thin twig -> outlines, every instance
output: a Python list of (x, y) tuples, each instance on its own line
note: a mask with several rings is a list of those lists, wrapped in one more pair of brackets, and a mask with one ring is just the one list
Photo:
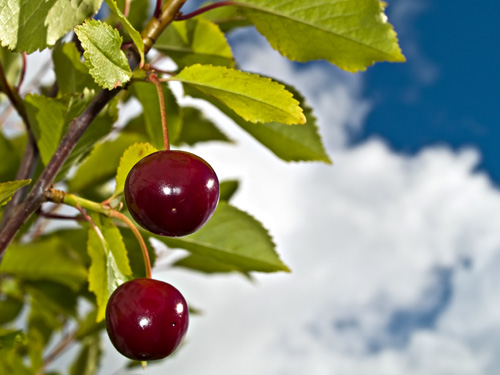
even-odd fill
[(226, 6), (234, 6), (239, 5), (234, 1), (221, 1), (206, 6), (199, 9), (190, 13), (186, 14), (179, 13), (175, 18), (175, 21), (179, 21), (186, 20), (216, 8)]

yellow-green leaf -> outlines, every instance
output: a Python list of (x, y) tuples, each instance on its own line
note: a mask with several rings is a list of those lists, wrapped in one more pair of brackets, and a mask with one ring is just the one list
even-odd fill
[(181, 68), (198, 63), (234, 67), (235, 64), (231, 49), (223, 33), (217, 25), (207, 20), (201, 19), (191, 19), (184, 22), (176, 22), (166, 29), (155, 44), (155, 48), (172, 58), (177, 65)]
[(268, 78), (223, 67), (197, 64), (184, 69), (172, 79), (191, 85), (203, 92), (218, 99), (247, 121), (254, 122), (277, 122), (285, 124), (303, 124), (306, 120), (298, 101), (294, 99), (292, 94), (282, 85)]
[(109, 297), (116, 288), (124, 282), (127, 281), (132, 274), (126, 250), (120, 232), (111, 219), (105, 217), (98, 214), (92, 214), (91, 216), (94, 223), (100, 231), (102, 239), (93, 227), (89, 228), (88, 244), (88, 252), (91, 259), (91, 264), (88, 277), (89, 281), (89, 290), (95, 294), (98, 308), (97, 321), (104, 320), (106, 305)]
[(364, 70), (369, 66), (378, 61), (400, 62), (405, 61), (398, 44), (396, 35), (384, 12), (385, 4), (378, 0), (308, 0), (305, 4), (303, 0), (278, 1), (274, 0), (242, 0), (237, 3), (243, 7), (244, 12), (261, 34), (265, 36), (273, 48), (290, 59), (302, 62), (323, 59), (328, 61), (345, 70), (353, 72)]
[(138, 50), (141, 58), (141, 68), (144, 62), (144, 44), (140, 33), (138, 32), (124, 15), (118, 7), (116, 2), (113, 0), (105, 0), (106, 3), (119, 20), (132, 39)]
[(122, 39), (118, 31), (107, 24), (96, 20), (88, 20), (83, 24), (75, 27), (75, 32), (79, 39), (84, 50), (85, 63), (89, 69), (90, 73), (98, 85), (107, 89), (111, 89), (120, 86), (129, 81), (132, 75), (127, 59), (124, 53), (121, 49)]
[(148, 155), (158, 151), (155, 147), (148, 143), (135, 143), (126, 150), (120, 160), (120, 163), (117, 170), (116, 179), (116, 186), (115, 191), (113, 195), (116, 196), (122, 193), (124, 188), (125, 182), (129, 172), (136, 163)]
[(275, 250), (275, 244), (266, 229), (254, 218), (226, 202), (221, 201), (213, 216), (206, 225), (192, 235), (180, 238), (175, 238), (156, 236), (154, 237), (171, 247), (185, 249), (196, 255), (212, 258), (218, 262), (233, 266), (244, 272), (252, 271), (267, 272), (285, 271), (289, 273), (289, 268), (281, 261)]
[(24, 180), (19, 180), (0, 183), (0, 207), (6, 204), (12, 197), (15, 193), (15, 192), (21, 188), (30, 184), (31, 180), (32, 179), (28, 179)]

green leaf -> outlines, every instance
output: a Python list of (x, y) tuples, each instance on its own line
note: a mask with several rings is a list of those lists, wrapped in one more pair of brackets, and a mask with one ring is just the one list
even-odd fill
[(277, 1), (263, 0), (243, 0), (238, 2), (243, 8), (244, 12), (260, 33), (265, 36), (273, 48), (289, 59), (303, 62), (322, 59), (326, 60), (345, 70), (353, 72), (364, 70), (369, 66), (378, 61), (404, 62), (405, 60), (398, 45), (396, 34), (384, 13), (385, 3), (378, 0), (345, 0), (339, 1), (309, 0), (306, 7), (302, 0)]
[(76, 96), (66, 96), (58, 99), (35, 94), (28, 94), (25, 99), (26, 109), (32, 130), (36, 140), (42, 162), (47, 165), (58, 145), (64, 131), (72, 118), (76, 117), (83, 108)]
[(116, 186), (115, 191), (113, 195), (116, 196), (122, 193), (124, 188), (125, 182), (129, 172), (136, 163), (148, 155), (158, 151), (155, 147), (148, 143), (135, 143), (126, 150), (120, 160), (119, 166), (117, 170), (116, 179)]
[[(223, 6), (211, 10), (200, 15), (202, 17), (213, 22), (218, 25), (223, 32), (227, 32), (239, 27), (251, 26), (252, 24), (245, 16), (241, 9), (237, 7), (227, 6)], [(202, 4), (203, 6), (215, 3), (213, 1), (209, 1)]]
[(60, 93), (62, 94), (71, 93), (83, 93), (85, 88), (92, 90), (98, 90), (99, 88), (90, 75), (87, 67), (81, 60), (80, 53), (74, 43), (67, 43), (63, 44), (58, 44), (53, 51), (53, 57), (54, 69)]
[(117, 138), (111, 141), (103, 142), (95, 146), (91, 153), (77, 169), (73, 177), (69, 182), (69, 190), (73, 192), (78, 192), (107, 181), (114, 177), (120, 162), (120, 159), (126, 149), (138, 141), (146, 141), (145, 137), (137, 133), (121, 132)]
[(288, 90), (293, 93), (296, 98), (300, 100), (300, 105), (304, 110), (304, 114), (307, 120), (306, 124), (298, 126), (297, 125), (291, 126), (275, 122), (263, 124), (253, 124), (236, 115), (228, 107), (212, 98), (193, 88), (187, 87), (185, 89), (186, 94), (197, 98), (201, 98), (208, 101), (219, 109), (230, 118), (238, 125), (250, 134), (276, 155), (285, 161), (320, 161), (331, 165), (331, 161), (324, 147), (314, 115), (311, 108), (307, 105), (303, 96), (290, 86), (286, 86)]
[[(143, 116), (147, 132), (150, 142), (158, 149), (163, 149), (164, 145), (160, 109), (157, 89), (154, 84), (143, 82), (135, 82), (132, 86), (132, 93), (139, 101), (143, 108)], [(175, 142), (181, 132), (182, 122), (181, 111), (176, 99), (166, 83), (162, 83), (165, 107), (167, 116), (167, 124), (170, 144)]]
[(98, 309), (97, 321), (103, 320), (105, 316), (105, 309), (109, 297), (116, 288), (124, 282), (128, 280), (132, 273), (124, 244), (120, 232), (111, 219), (97, 214), (91, 214), (92, 219), (102, 235), (102, 239), (93, 228), (89, 228), (88, 247), (88, 252), (92, 260), (89, 272), (89, 290), (93, 292), (96, 296)]
[(141, 67), (144, 63), (144, 44), (141, 35), (134, 27), (124, 15), (118, 7), (116, 2), (113, 0), (105, 0), (107, 4), (111, 10), (117, 17), (121, 23), (132, 39), (138, 50), (141, 58)]
[(91, 335), (95, 334), (105, 327), (105, 321), (97, 322), (97, 308), (89, 312), (84, 318), (79, 321), (79, 325), (77, 330), (75, 334), (75, 338), (80, 341)]
[(0, 164), (0, 181), (6, 181), (15, 179), (20, 159), (17, 154), (18, 150), (23, 150), (24, 146), (17, 147), (11, 140), (6, 138), (0, 130), (0, 160), (3, 160)]
[(0, 47), (0, 62), (3, 68), (6, 80), (13, 86), (17, 86), (17, 81), (21, 71), (21, 55), (17, 53), (14, 53), (3, 47)]
[[(23, 300), (0, 294), (0, 326), (10, 322), (16, 318), (19, 314), (23, 308), (24, 304)], [(0, 343), (0, 349), (1, 347), (1, 341)]]
[(206, 118), (200, 109), (193, 107), (183, 107), (182, 110), (183, 123), (181, 132), (175, 143), (176, 145), (186, 144), (191, 146), (198, 143), (211, 141), (232, 142), (227, 136), (218, 129), (212, 121)]
[(15, 51), (31, 53), (37, 50), (52, 46), (63, 36), (74, 27), (93, 15), (99, 10), (102, 0), (81, 0), (77, 1), (57, 0), (0, 0), (0, 37), (1, 45)]
[(87, 278), (87, 271), (73, 251), (60, 240), (56, 238), (49, 239), (21, 245), (11, 245), (6, 252), (5, 256), (0, 265), (0, 272), (11, 274), (27, 280), (45, 280), (54, 281), (67, 286), (75, 291), (79, 290)]
[(6, 204), (12, 197), (15, 193), (15, 192), (21, 188), (30, 184), (31, 183), (31, 179), (27, 179), (29, 180), (19, 180), (0, 183), (0, 207)]
[(120, 86), (129, 81), (132, 75), (125, 53), (121, 49), (122, 39), (118, 31), (107, 24), (100, 21), (92, 20), (88, 20), (83, 24), (74, 28), (84, 50), (85, 63), (89, 69), (89, 71), (97, 84), (102, 87), (110, 90), (116, 87)]
[[(25, 101), (28, 117), (39, 149), (42, 162), (47, 165), (58, 146), (61, 138), (68, 128), (69, 124), (75, 117), (79, 116), (86, 106), (92, 100), (94, 93), (85, 89), (83, 95), (77, 94), (70, 94), (57, 98), (49, 98), (44, 96), (31, 94), (26, 96)], [(90, 150), (97, 142), (111, 131), (113, 123), (118, 118), (118, 110), (117, 108), (118, 98), (115, 98), (106, 106), (96, 118), (78, 142), (63, 166), (59, 172), (58, 179), (66, 173), (70, 167), (79, 162)]]
[[(134, 278), (141, 278), (146, 277), (146, 270), (142, 250), (138, 241), (136, 237), (128, 227), (120, 227), (120, 232), (122, 235), (125, 246), (127, 250), (128, 256), (133, 273)], [(151, 266), (152, 267), (154, 266), (156, 259), (156, 254), (154, 248), (149, 241), (145, 241), (146, 246), (147, 248)]]
[[(113, 128), (113, 124), (117, 121), (119, 115), (118, 108), (119, 98), (115, 97), (101, 110), (99, 114), (92, 122), (78, 142), (61, 169), (56, 179), (58, 181), (64, 177), (70, 168), (78, 164), (88, 155), (95, 145), (111, 132)], [(80, 104), (85, 106), (86, 101), (85, 97)], [(88, 92), (84, 89), (84, 95)], [(91, 99), (90, 95), (87, 95), (89, 100)]]
[(306, 120), (298, 102), (294, 99), (292, 94), (286, 90), (284, 86), (267, 78), (256, 75), (222, 67), (194, 65), (186, 68), (171, 79), (191, 85), (203, 92), (214, 97), (222, 102), (247, 121), (254, 122), (278, 122), (286, 124), (303, 124)]
[(199, 19), (190, 19), (184, 22), (175, 22), (163, 32), (155, 44), (155, 48), (172, 58), (179, 68), (181, 68), (198, 63), (224, 66), (233, 68), (235, 64), (231, 49), (223, 33), (217, 25), (207, 20), (201, 18)]
[(209, 257), (219, 262), (234, 266), (244, 271), (253, 271), (268, 272), (285, 271), (289, 272), (289, 268), (280, 260), (275, 250), (275, 245), (267, 231), (259, 222), (245, 212), (241, 211), (225, 202), (221, 201), (214, 215), (207, 224), (194, 234), (180, 238), (174, 238), (155, 236), (158, 240), (164, 242), (168, 247), (185, 249), (196, 255)]
[(16, 331), (10, 332), (6, 334), (0, 335), (0, 349), (9, 349), (13, 348), (16, 343), (26, 343), (26, 336), (22, 330), (18, 330)]
[(70, 375), (93, 375), (97, 372), (102, 355), (101, 342), (99, 334), (86, 337), (83, 341), (83, 344), (81, 349), (70, 369)]
[(218, 198), (222, 201), (229, 201), (233, 196), (239, 187), (239, 181), (237, 180), (225, 180), (227, 181), (222, 181), (220, 184), (220, 198)]
[(243, 272), (239, 268), (232, 265), (220, 262), (212, 258), (192, 254), (177, 261), (173, 265), (177, 267), (185, 268), (208, 274), (224, 273), (239, 272)]

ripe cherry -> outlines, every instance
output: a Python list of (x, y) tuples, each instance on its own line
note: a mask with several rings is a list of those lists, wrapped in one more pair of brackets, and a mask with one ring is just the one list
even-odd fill
[(169, 150), (164, 150), (149, 155), (142, 159), (132, 168), (127, 177), (124, 190), (127, 206), (133, 218), (144, 228), (156, 234), (173, 237), (183, 236), (193, 233), (204, 225), (212, 215), (216, 208), (219, 198), (219, 184), (216, 174), (209, 164), (199, 157), (189, 152)]
[(147, 278), (135, 279), (124, 283), (115, 290), (109, 299), (106, 311), (106, 322), (108, 335), (115, 348), (122, 354), (131, 359), (141, 361), (155, 360), (164, 358), (171, 354), (180, 344), (188, 328), (188, 308), (185, 300), (179, 291), (169, 283)]

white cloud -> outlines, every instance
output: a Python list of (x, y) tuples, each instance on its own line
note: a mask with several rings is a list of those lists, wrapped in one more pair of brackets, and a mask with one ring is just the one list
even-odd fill
[[(415, 156), (396, 154), (381, 139), (372, 139), (354, 148), (346, 148), (349, 132), (360, 128), (371, 104), (362, 95), (363, 77), (347, 75), (319, 63), (311, 68), (291, 64), (260, 43), (244, 41), (244, 45), (236, 49), (245, 70), (262, 72), (294, 84), (314, 105), (335, 162), (334, 167), (311, 164), (285, 164), (266, 151), (250, 137), (213, 111), (208, 111), (225, 130), (240, 142), (238, 148), (210, 145), (197, 147), (194, 151), (211, 163), (221, 177), (240, 177), (243, 184), (233, 203), (259, 218), (271, 231), (279, 245), (279, 252), (293, 270), (292, 274), (258, 275), (256, 286), (235, 275), (208, 277), (172, 269), (155, 275), (176, 285), (194, 306), (204, 311), (204, 316), (192, 318), (186, 346), (162, 365), (148, 369), (149, 375), (166, 373), (220, 375), (230, 374), (399, 375), (449, 375), (495, 374), (500, 365), (495, 358), (499, 348), (499, 305), (496, 301), (500, 255), (500, 195), (483, 174), (474, 171), (480, 156), (472, 148), (455, 152), (444, 146), (427, 148)], [(120, 357), (110, 349), (102, 375), (115, 370)]]

